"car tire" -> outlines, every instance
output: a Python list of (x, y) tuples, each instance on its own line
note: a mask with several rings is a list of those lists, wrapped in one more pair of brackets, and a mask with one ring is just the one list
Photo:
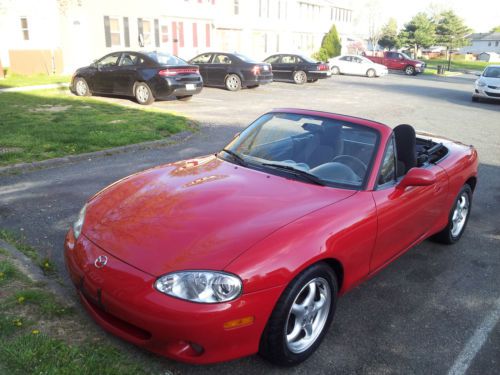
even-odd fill
[(293, 79), (295, 83), (301, 85), (307, 82), (307, 74), (303, 71), (297, 71), (293, 73)]
[(143, 82), (139, 82), (135, 84), (134, 89), (134, 94), (136, 99), (139, 104), (143, 105), (147, 105), (152, 104), (155, 100), (151, 90), (147, 84)]
[(472, 102), (479, 102), (480, 100), (478, 97), (474, 96), (471, 97)]
[(192, 99), (193, 95), (187, 95), (185, 96), (176, 96), (177, 100), (182, 101), (190, 101)]
[(81, 77), (77, 77), (74, 82), (74, 86), (75, 94), (78, 96), (91, 96), (92, 94), (88, 85), (85, 79)]
[(299, 274), (286, 288), (279, 299), (268, 321), (260, 342), (259, 354), (273, 364), (281, 366), (291, 366), (296, 365), (306, 360), (317, 349), (325, 335), (333, 319), (338, 291), (338, 282), (333, 270), (326, 263), (316, 263)]
[(318, 81), (318, 79), (309, 79), (308, 82), (310, 83), (314, 83)]
[(449, 215), (447, 226), (440, 232), (434, 235), (433, 239), (440, 243), (449, 244), (453, 244), (459, 241), (464, 232), (471, 212), (472, 196), (472, 190), (469, 184), (465, 184), (461, 189), (455, 200)]
[(225, 86), (227, 90), (232, 91), (238, 91), (241, 89), (242, 85), (240, 77), (236, 74), (230, 74), (226, 77), (225, 82)]
[(259, 85), (250, 85), (252, 86), (247, 86), (248, 89), (254, 89), (259, 87)]
[(366, 71), (366, 76), (370, 78), (371, 78), (375, 77), (376, 73), (374, 69), (368, 69), (367, 73)]
[(416, 74), (415, 67), (411, 65), (409, 65), (405, 67), (404, 71), (406, 75), (414, 75)]
[(335, 75), (339, 75), (340, 73), (340, 69), (336, 66), (332, 66), (331, 69), (332, 74)]

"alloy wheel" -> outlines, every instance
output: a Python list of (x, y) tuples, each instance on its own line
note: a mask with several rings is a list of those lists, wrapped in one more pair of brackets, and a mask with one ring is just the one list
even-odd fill
[(149, 98), (149, 92), (147, 88), (143, 85), (139, 85), (136, 90), (136, 97), (139, 102), (142, 103), (146, 102)]
[(467, 220), (467, 217), (469, 213), (469, 197), (466, 192), (462, 192), (462, 193), (458, 199), (452, 216), (452, 226), (451, 233), (453, 237), (459, 236), (464, 227)]

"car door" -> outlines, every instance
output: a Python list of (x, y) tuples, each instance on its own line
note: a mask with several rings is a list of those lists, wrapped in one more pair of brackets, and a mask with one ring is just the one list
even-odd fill
[(353, 74), (353, 69), (352, 64), (353, 66), (352, 60), (352, 56), (345, 56), (341, 58), (339, 62), (340, 63), (339, 66), (341, 73), (346, 74)]
[(104, 93), (114, 93), (114, 74), (118, 68), (118, 64), (121, 53), (113, 53), (106, 56), (96, 62), (97, 71), (96, 72), (93, 81), (93, 91)]
[(278, 77), (281, 79), (293, 79), (293, 72), (295, 71), (295, 67), (297, 64), (297, 57), (292, 55), (282, 55), (280, 60), (278, 64), (276, 64), (276, 70), (273, 66), (273, 72), (277, 71), (278, 73)]
[(371, 261), (370, 270), (375, 271), (424, 237), (442, 214), (444, 207), (444, 194), (447, 188), (448, 179), (444, 170), (435, 164), (425, 167), (436, 175), (436, 182), (428, 186), (410, 186), (403, 190), (397, 187), (404, 176), (397, 178), (397, 167), (394, 138), (392, 137), (385, 150), (382, 166), (379, 173), (378, 185), (372, 193), (376, 206), (378, 221), (378, 230), (376, 242)]
[(404, 58), (400, 53), (394, 52), (390, 52), (386, 54), (391, 57), (390, 58), (388, 67), (391, 69), (400, 70), (401, 70), (405, 67)]
[(207, 65), (208, 79), (208, 84), (220, 86), (225, 84), (225, 79), (231, 66), (233, 63), (233, 59), (230, 55), (224, 54), (215, 54), (211, 63)]
[(199, 72), (203, 79), (204, 83), (208, 83), (209, 80), (208, 75), (208, 68), (211, 62), (213, 57), (213, 53), (206, 53), (201, 55), (200, 55), (191, 60), (190, 59), (190, 63), (198, 66), (199, 68)]
[(352, 56), (351, 63), (352, 70), (352, 74), (359, 75), (365, 75), (368, 69), (365, 70), (366, 66), (363, 64), (363, 60), (355, 56)]
[(281, 61), (283, 56), (279, 55), (273, 55), (264, 60), (264, 62), (271, 64), (273, 73), (273, 79), (278, 80), (280, 80), (285, 79), (286, 73), (287, 72), (283, 69), (287, 68), (281, 65), (283, 65)]
[(127, 52), (122, 54), (119, 60), (118, 67), (109, 73), (110, 78), (113, 82), (113, 93), (124, 95), (132, 95), (133, 84), (138, 80), (138, 70), (144, 62), (143, 58), (137, 54)]

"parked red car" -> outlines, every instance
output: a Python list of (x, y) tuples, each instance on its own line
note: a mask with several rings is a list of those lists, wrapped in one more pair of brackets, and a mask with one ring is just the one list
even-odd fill
[(417, 60), (412, 59), (407, 55), (403, 53), (397, 52), (385, 51), (382, 56), (371, 56), (365, 55), (365, 57), (376, 63), (384, 65), (389, 69), (396, 70), (402, 70), (405, 74), (410, 75), (415, 75), (419, 73), (423, 73), (425, 69), (425, 62)]
[(417, 137), (411, 125), (399, 125), (394, 130), (377, 122), (337, 114), (293, 109), (278, 109), (262, 115), (217, 154), (164, 165), (124, 178), (93, 196), (84, 207), (65, 240), (65, 259), (71, 278), (86, 309), (104, 329), (137, 345), (177, 360), (202, 364), (228, 360), (258, 353), (277, 365), (295, 365), (309, 357), (318, 347), (331, 323), (339, 296), (374, 274), (410, 248), (430, 236), (449, 244), (459, 240), (466, 226), (477, 179), (478, 156), (474, 147), (423, 134)]

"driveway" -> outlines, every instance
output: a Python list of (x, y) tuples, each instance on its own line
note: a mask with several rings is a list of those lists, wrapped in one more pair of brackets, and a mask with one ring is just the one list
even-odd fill
[[(377, 275), (354, 290), (340, 300), (334, 323), (317, 353), (303, 365), (290, 369), (274, 368), (256, 356), (218, 365), (197, 367), (177, 363), (145, 353), (126, 344), (120, 345), (146, 361), (152, 361), (162, 370), (176, 373), (225, 374), (243, 373), (332, 374), (463, 374), (497, 374), (500, 362), (500, 232), (500, 104), (472, 103), (470, 99), (474, 77), (466, 75), (452, 78), (437, 78), (429, 76), (408, 77), (393, 74), (379, 79), (339, 76), (302, 87), (286, 83), (278, 83), (234, 93), (219, 89), (207, 88), (190, 102), (165, 101), (153, 103), (156, 107), (183, 113), (203, 124), (201, 131), (182, 143), (170, 147), (119, 154), (11, 176), (0, 176), (0, 227), (23, 232), (33, 246), (52, 257), (63, 275), (62, 244), (65, 232), (87, 198), (111, 182), (129, 174), (162, 163), (214, 152), (228, 142), (233, 135), (262, 113), (275, 107), (299, 107), (335, 112), (372, 119), (394, 126), (403, 123), (410, 123), (419, 130), (443, 135), (477, 147), (481, 160), (479, 180), (468, 228), (461, 241), (456, 246), (443, 246), (427, 241), (411, 250)], [(128, 99), (101, 98), (134, 106)]]

